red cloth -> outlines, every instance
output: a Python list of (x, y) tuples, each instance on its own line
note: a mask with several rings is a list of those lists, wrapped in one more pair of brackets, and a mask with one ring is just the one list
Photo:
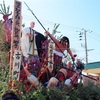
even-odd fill
[(59, 82), (61, 82), (65, 80), (65, 77), (63, 73), (59, 72), (58, 76), (57, 74), (57, 80), (58, 78)]
[(67, 78), (69, 78), (73, 76), (73, 72), (71, 71), (67, 71)]

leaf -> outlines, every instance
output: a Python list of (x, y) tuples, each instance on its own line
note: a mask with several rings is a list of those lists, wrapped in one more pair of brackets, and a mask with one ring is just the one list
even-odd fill
[(4, 15), (3, 11), (2, 13), (1, 11), (0, 14)]
[(57, 29), (58, 28), (60, 24), (58, 24), (55, 29)]
[(7, 15), (9, 12), (10, 6), (7, 7), (7, 13), (6, 11)]
[(7, 13), (6, 12), (6, 8), (4, 0), (3, 0), (4, 12), (6, 15)]
[(1, 10), (3, 13), (4, 16), (4, 9), (1, 3), (0, 7), (1, 5)]
[(54, 29), (56, 26), (56, 22), (54, 25)]

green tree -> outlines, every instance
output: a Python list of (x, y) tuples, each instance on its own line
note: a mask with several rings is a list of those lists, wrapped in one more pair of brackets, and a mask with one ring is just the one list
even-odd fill
[(7, 89), (8, 85), (9, 73), (8, 75), (9, 71), (9, 62), (8, 58), (9, 56), (9, 52), (7, 48), (11, 45), (7, 44), (6, 39), (4, 27), (4, 23), (1, 19), (0, 21), (0, 96), (3, 92), (4, 91)]

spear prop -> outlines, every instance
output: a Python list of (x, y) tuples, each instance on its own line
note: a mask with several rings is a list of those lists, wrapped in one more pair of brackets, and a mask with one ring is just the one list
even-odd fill
[(31, 12), (39, 23), (46, 32), (46, 29), (45, 28), (35, 15), (33, 12), (25, 2), (24, 1), (25, 5), (29, 8), (27, 9), (31, 11)]
[[(93, 80), (97, 81), (97, 79), (93, 78), (83, 74), (80, 72), (79, 75), (82, 75)], [(65, 69), (75, 73), (76, 71), (72, 69), (63, 67)]]
[[(36, 16), (26, 3), (24, 1), (25, 5), (29, 8), (27, 9), (30, 10), (33, 15), (42, 27), (45, 31), (46, 32), (47, 31), (40, 21), (38, 19)], [(49, 36), (54, 42), (61, 52), (65, 57), (66, 57), (64, 53), (62, 51), (57, 43), (55, 43), (55, 42), (49, 34), (48, 33)]]

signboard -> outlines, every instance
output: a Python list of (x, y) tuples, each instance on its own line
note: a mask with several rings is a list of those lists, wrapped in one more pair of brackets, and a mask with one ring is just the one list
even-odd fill
[[(15, 0), (14, 3), (14, 11), (13, 18), (12, 31), (11, 42), (11, 46), (10, 61), (10, 73), (19, 72), (18, 70), (20, 70), (19, 66), (20, 68), (20, 65), (18, 65), (16, 66), (17, 63), (20, 64), (21, 60), (20, 44), (21, 31), (22, 19), (21, 14), (22, 2), (21, 2), (17, 0)], [(16, 58), (18, 53), (20, 54), (20, 58), (18, 59)], [(12, 72), (12, 68), (13, 70), (15, 72)], [(15, 78), (18, 79), (18, 78), (19, 77)]]
[(51, 39), (48, 47), (48, 68), (51, 73), (53, 70), (54, 59), (53, 46), (54, 43)]
[(15, 50), (14, 55), (14, 59), (12, 73), (12, 79), (15, 80), (19, 80), (20, 72), (21, 59), (21, 51), (17, 50)]

